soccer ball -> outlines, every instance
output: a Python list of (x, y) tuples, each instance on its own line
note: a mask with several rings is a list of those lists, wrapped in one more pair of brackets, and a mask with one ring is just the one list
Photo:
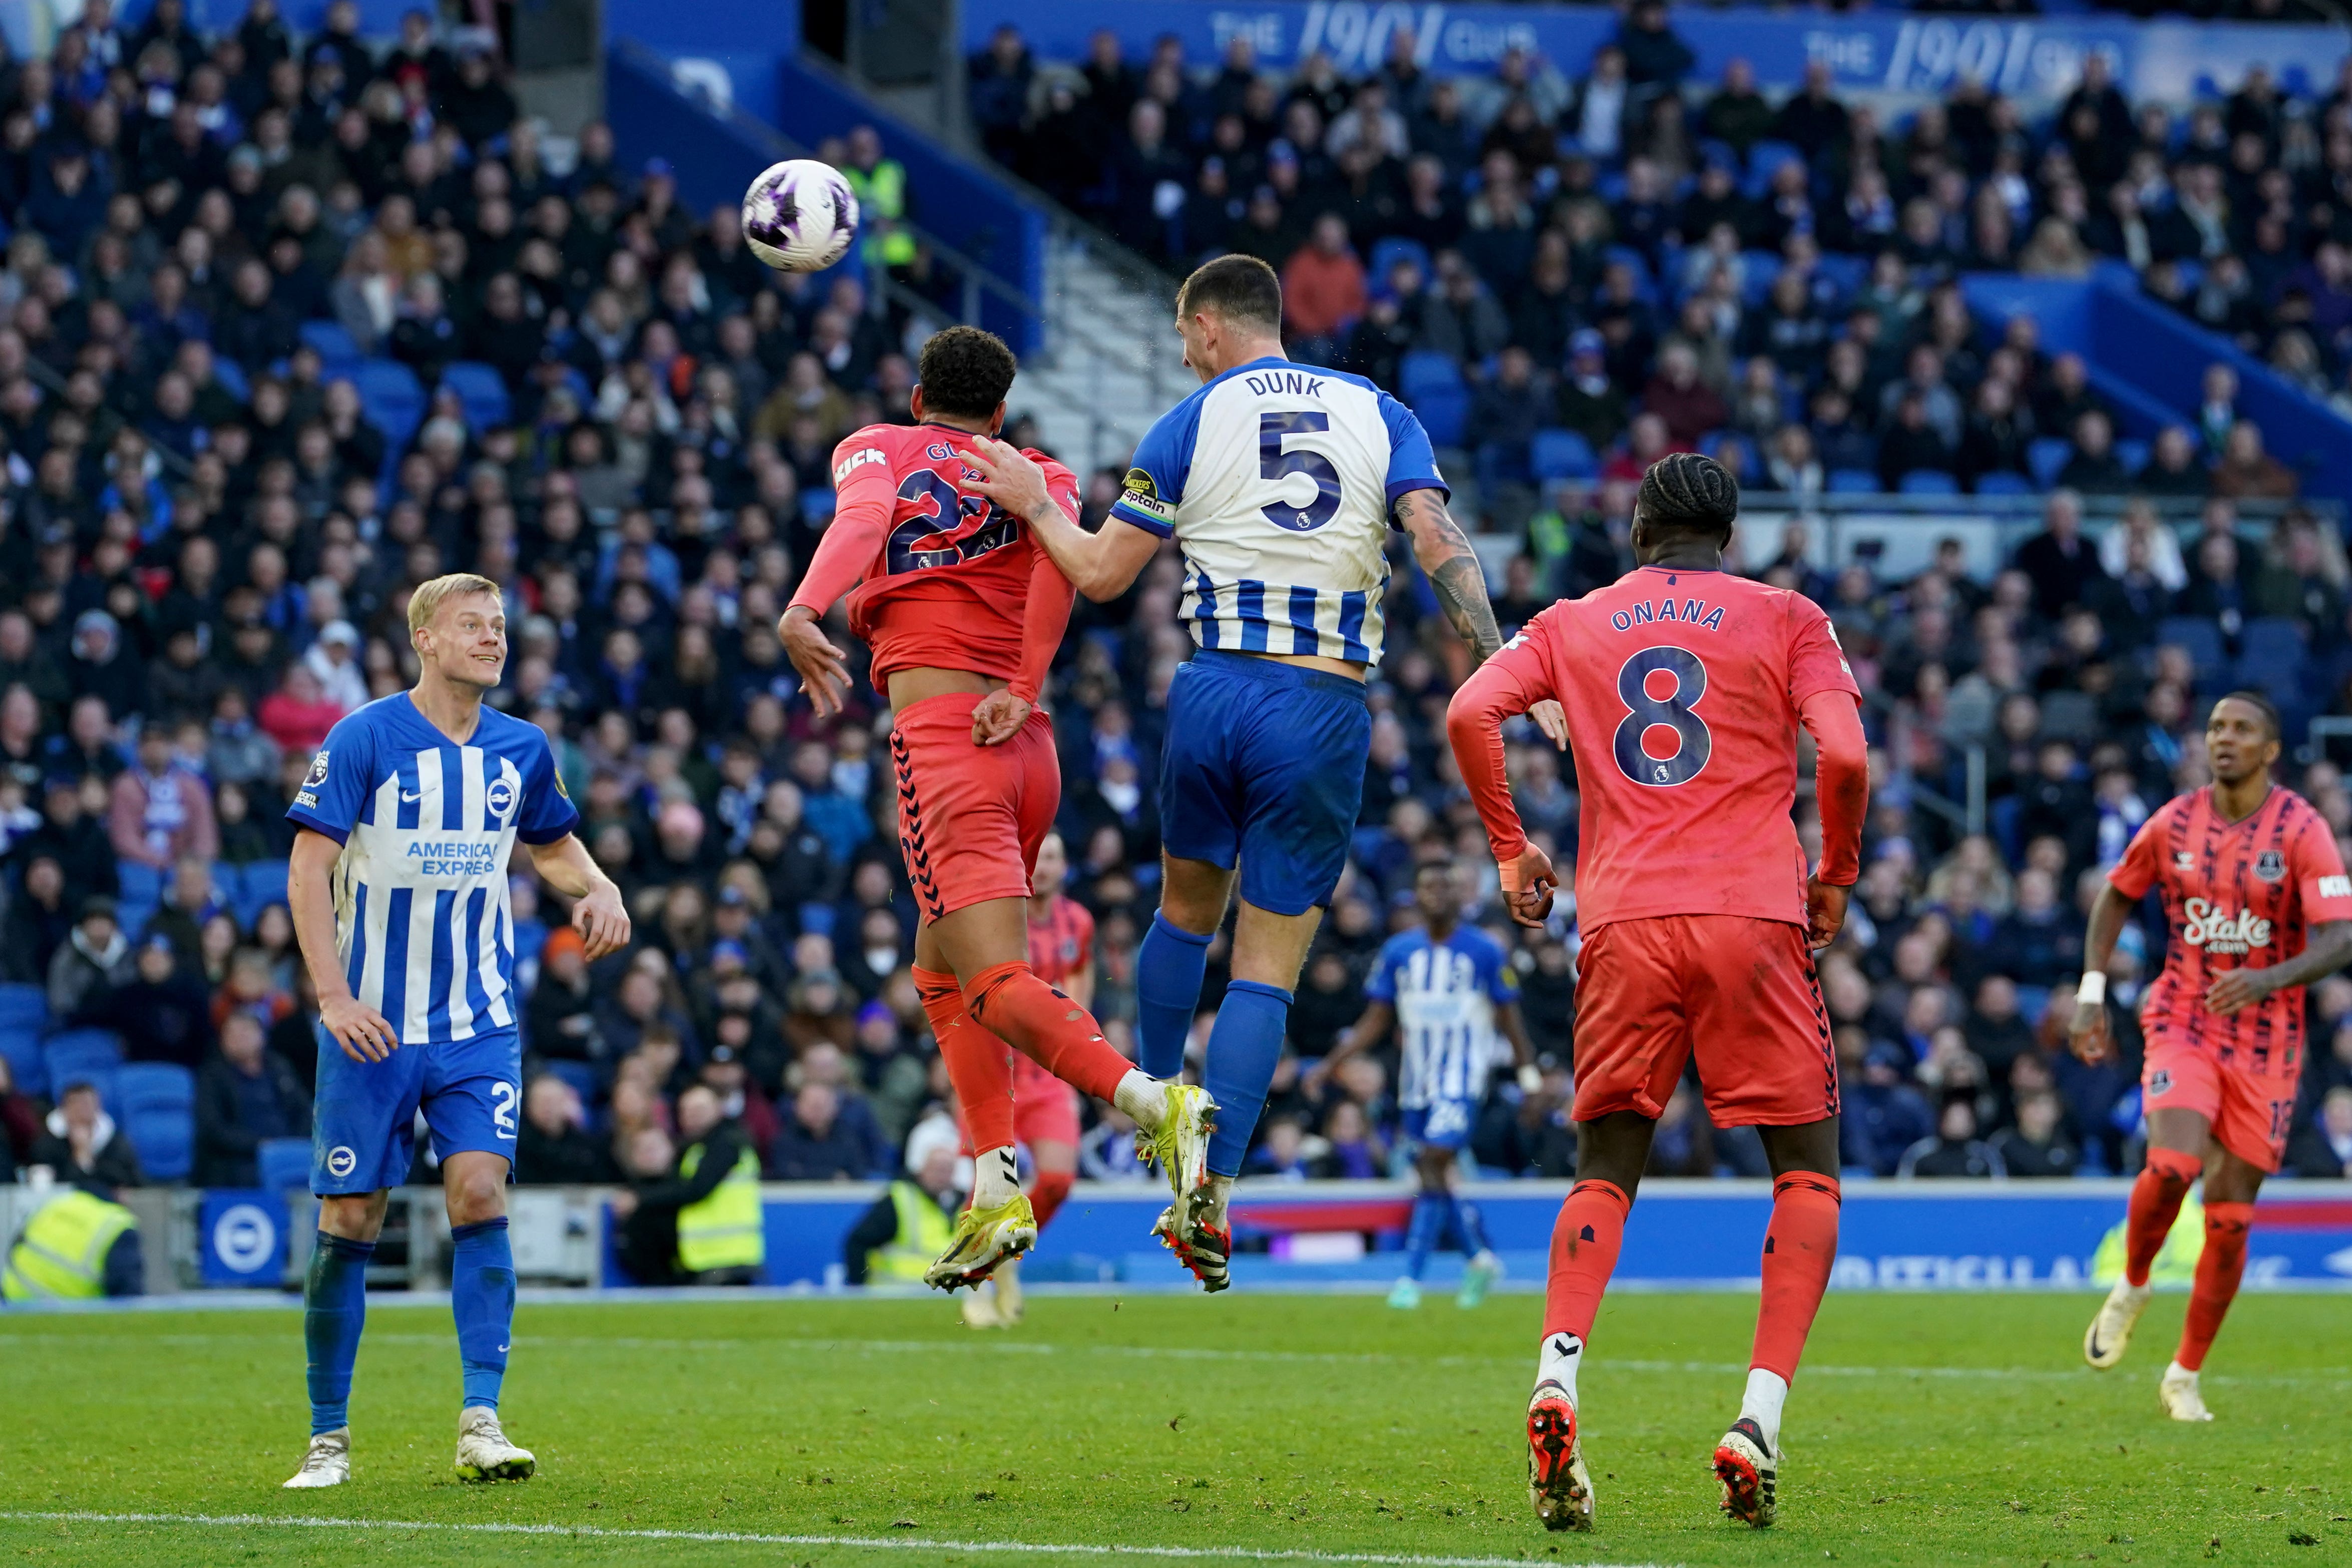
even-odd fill
[(787, 272), (814, 272), (832, 266), (843, 257), (856, 235), (859, 217), (858, 204), (842, 174), (832, 166), (812, 160), (788, 160), (771, 166), (753, 181), (743, 200), (741, 216), (744, 235), (751, 251), (767, 266)]

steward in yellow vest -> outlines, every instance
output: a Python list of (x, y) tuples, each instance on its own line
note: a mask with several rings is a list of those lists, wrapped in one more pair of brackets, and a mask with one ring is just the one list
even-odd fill
[(840, 172), (858, 201), (866, 264), (896, 272), (912, 266), (918, 258), (915, 237), (902, 224), (909, 213), (908, 181), (903, 164), (884, 155), (879, 137), (869, 126), (857, 126), (849, 135), (847, 162)]
[(89, 1300), (143, 1293), (143, 1269), (134, 1214), (124, 1206), (79, 1188), (67, 1187), (35, 1213), (9, 1252), (4, 1272), (0, 1272), (0, 1298), (8, 1301)]
[(845, 1243), (845, 1279), (852, 1284), (918, 1284), (952, 1240), (954, 1216), (962, 1200), (953, 1183), (958, 1155), (950, 1140), (933, 1142), (922, 1153), (920, 1165), (898, 1178), (853, 1228)]

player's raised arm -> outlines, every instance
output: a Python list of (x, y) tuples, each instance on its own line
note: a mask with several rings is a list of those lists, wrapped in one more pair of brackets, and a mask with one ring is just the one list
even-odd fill
[(1528, 841), (1509, 791), (1501, 731), (1503, 721), (1553, 698), (1541, 651), (1525, 632), (1483, 664), (1453, 697), (1447, 711), (1447, 734), (1460, 772), (1488, 835), (1513, 919), (1523, 926), (1540, 926), (1550, 911), (1555, 879), (1548, 856)]
[(1036, 541), (1074, 588), (1093, 602), (1108, 601), (1126, 592), (1156, 552), (1162, 536), (1133, 524), (1115, 508), (1099, 532), (1089, 534), (1052, 498), (1045, 468), (1020, 450), (996, 438), (985, 437), (974, 440), (965, 456), (976, 477), (962, 481), (964, 492), (982, 496), (1028, 523)]
[(821, 628), (824, 616), (862, 577), (883, 546), (894, 510), (895, 483), (887, 454), (858, 432), (845, 439), (835, 453), (835, 510), (778, 626), (778, 636), (820, 720), (839, 712), (852, 683), (846, 660)]

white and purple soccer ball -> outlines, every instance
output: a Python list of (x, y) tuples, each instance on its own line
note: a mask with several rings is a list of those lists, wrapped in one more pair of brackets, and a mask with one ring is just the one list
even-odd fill
[(771, 166), (752, 182), (742, 202), (741, 219), (745, 238), (753, 253), (766, 265), (785, 272), (814, 272), (839, 262), (856, 235), (859, 214), (857, 201), (842, 174), (830, 165), (812, 160), (788, 160)]

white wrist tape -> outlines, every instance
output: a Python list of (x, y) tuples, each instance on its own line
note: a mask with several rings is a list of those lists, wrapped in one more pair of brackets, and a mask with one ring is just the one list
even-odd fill
[(2104, 1004), (2106, 994), (2107, 976), (2103, 971), (2088, 971), (2082, 975), (2076, 994), (2077, 1002), (2093, 1005)]

